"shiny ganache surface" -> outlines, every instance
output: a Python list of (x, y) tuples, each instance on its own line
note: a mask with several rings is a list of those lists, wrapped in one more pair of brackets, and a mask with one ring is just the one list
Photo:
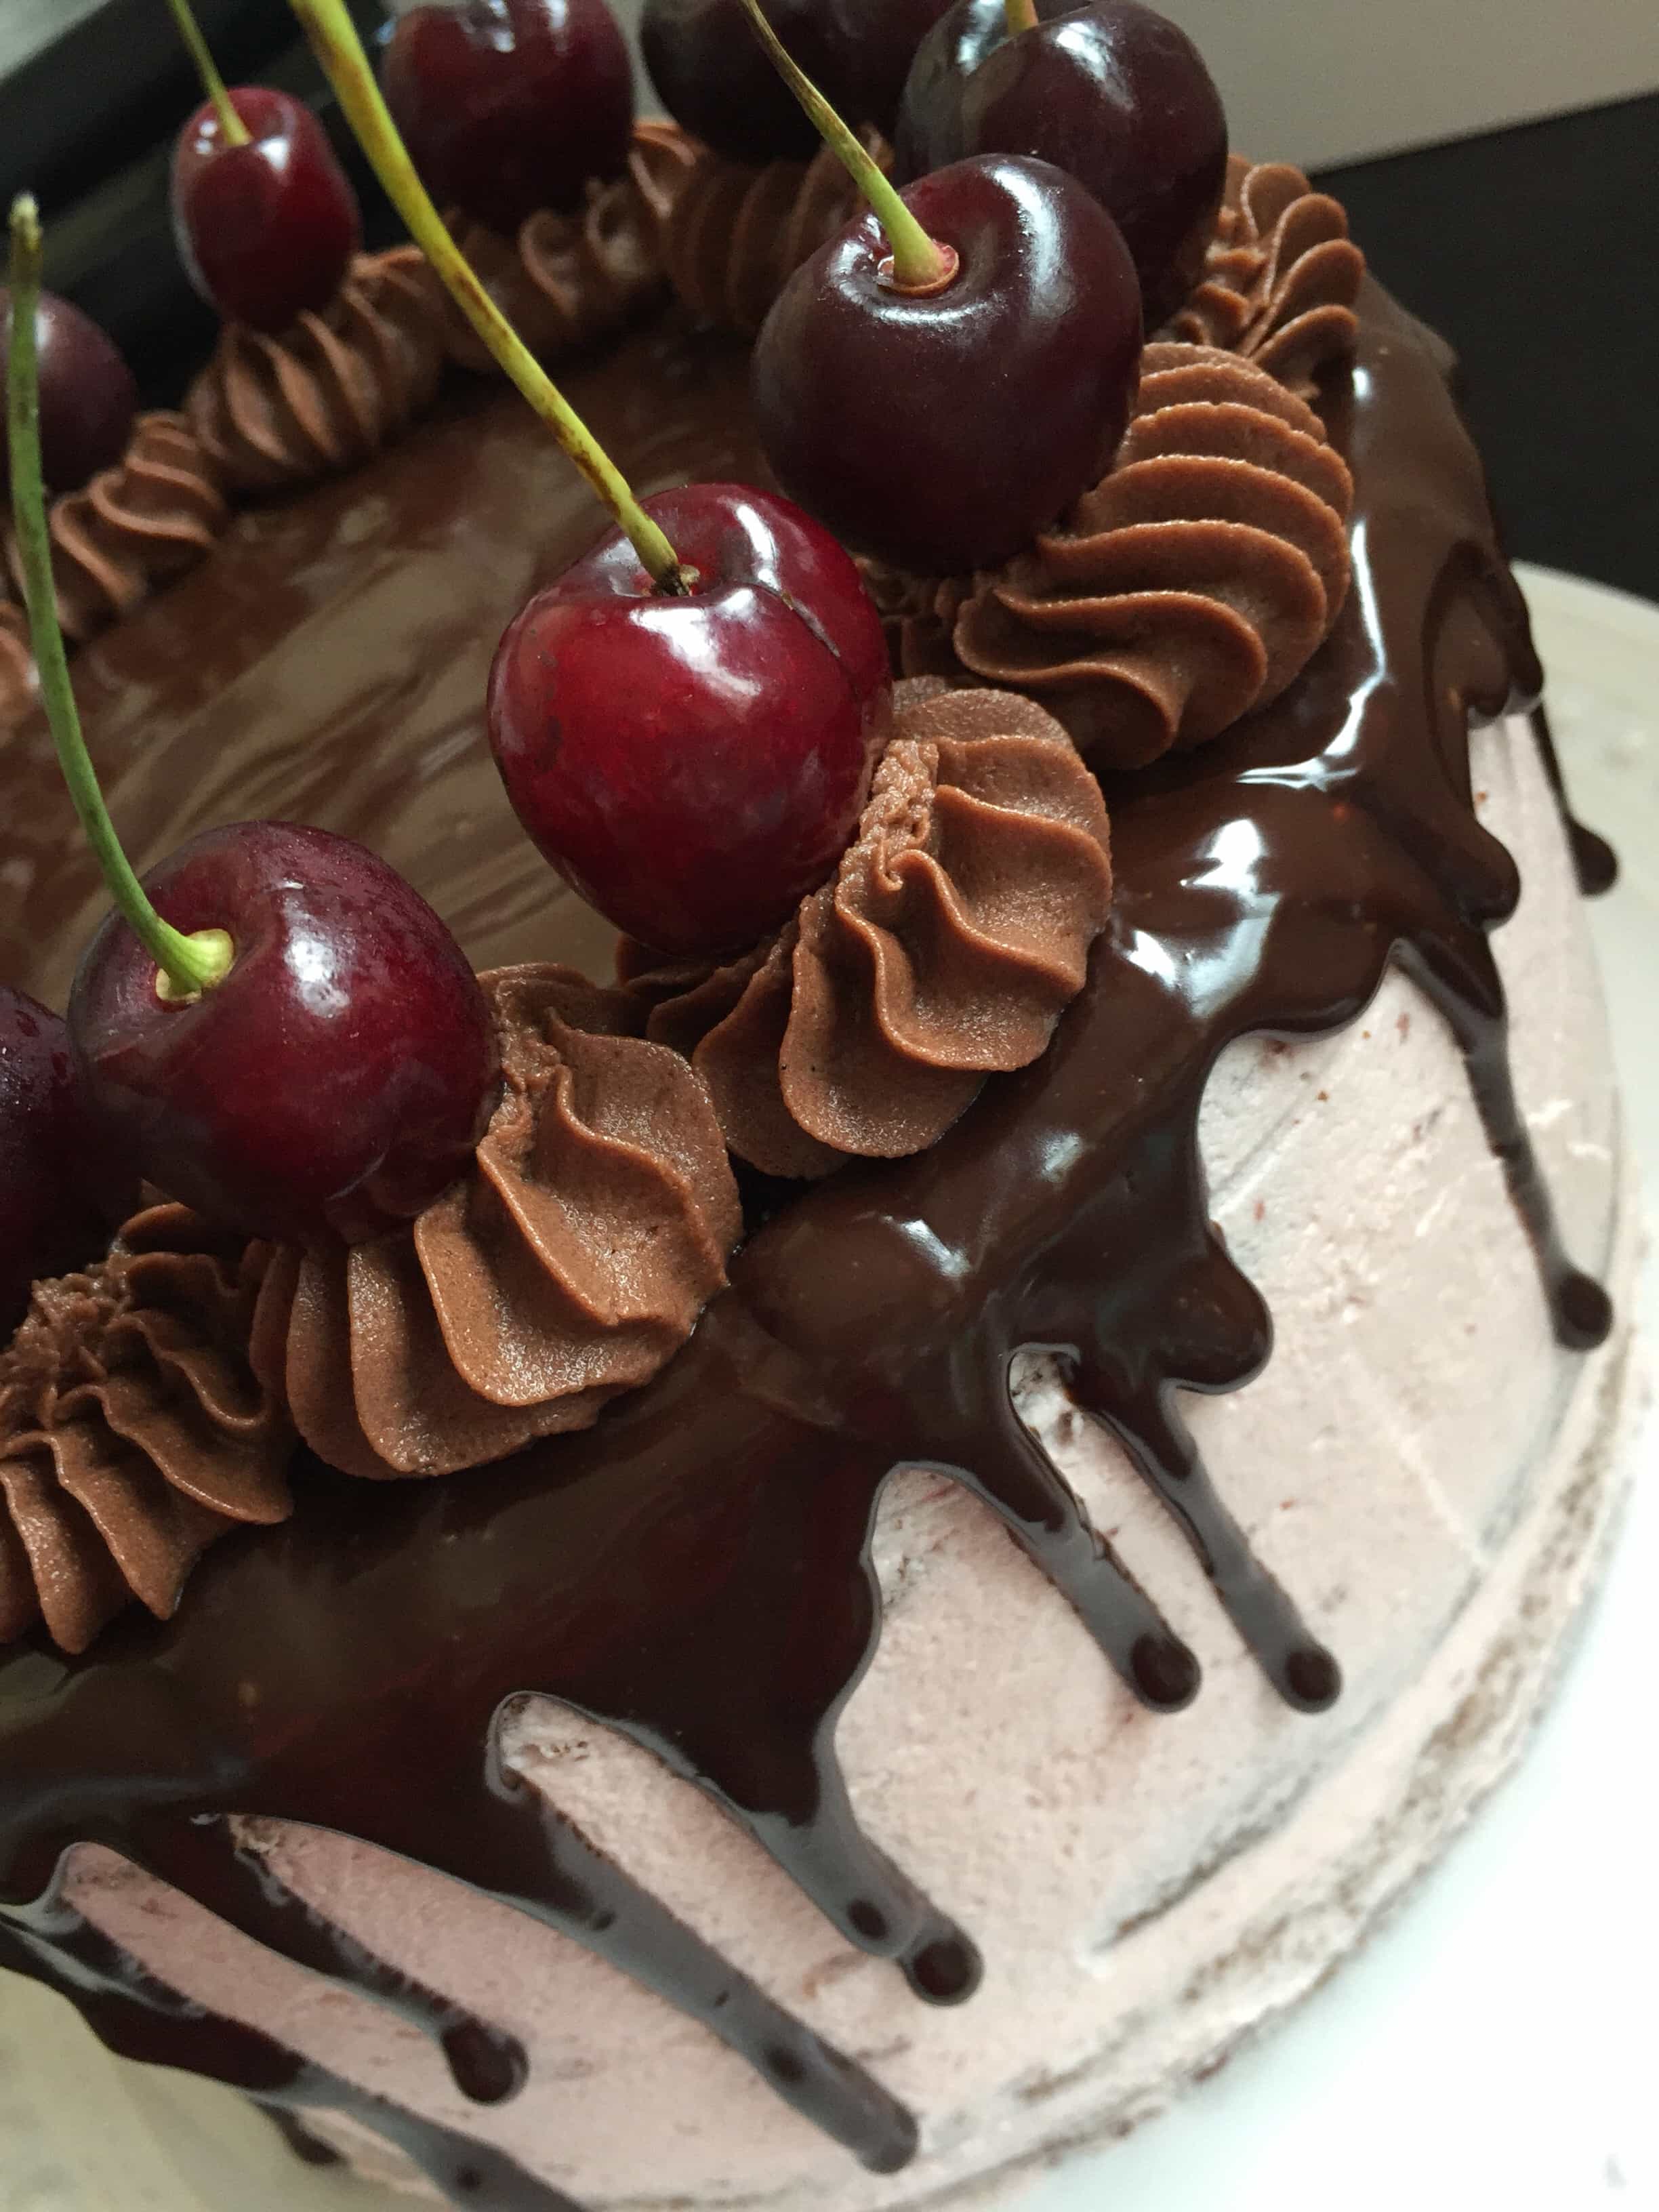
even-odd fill
[[(1007, 1373), (1020, 1346), (1054, 1349), (1077, 1402), (1111, 1428), (1188, 1536), (1262, 1671), (1290, 1704), (1318, 1711), (1338, 1692), (1338, 1662), (1254, 1557), (1182, 1426), (1176, 1393), (1243, 1384), (1268, 1356), (1270, 1317), (1210, 1225), (1195, 1129), (1207, 1073), (1236, 1036), (1322, 1034), (1353, 1019), (1396, 958), (1445, 1012), (1534, 1251), (1558, 1337), (1582, 1347), (1606, 1333), (1607, 1300), (1563, 1253), (1510, 1085), (1504, 997), (1486, 937), (1518, 896), (1514, 863), (1474, 817), (1466, 728), (1537, 690), (1522, 607), (1495, 545), (1480, 465), (1446, 396), (1443, 353), (1381, 294), (1366, 291), (1358, 361), (1322, 409), (1356, 478), (1355, 587), (1333, 635), (1289, 693), (1204, 750), (1109, 784), (1118, 900), (1085, 987), (1036, 1066), (994, 1082), (939, 1145), (909, 1161), (843, 1172), (783, 1205), (756, 1231), (683, 1355), (592, 1430), (450, 1482), (385, 1489), (301, 1468), (302, 1510), (287, 1528), (221, 1546), (167, 1627), (124, 1623), (75, 1665), (20, 1647), (0, 1671), (0, 1961), (67, 1988), (114, 2047), (231, 2081), (275, 2106), (341, 2106), (404, 2142), (442, 2189), (493, 2212), (547, 2212), (562, 2200), (518, 2167), (313, 2070), (264, 2038), (173, 1999), (64, 1905), (53, 1877), (74, 1841), (103, 1840), (265, 1943), (419, 2020), (481, 2102), (513, 2092), (523, 2059), (508, 2041), (337, 1939), (237, 1852), (232, 1816), (262, 1814), (345, 1831), (458, 1877), (552, 1923), (694, 2014), (869, 2166), (890, 2171), (911, 2155), (915, 2123), (862, 2068), (815, 2038), (556, 1816), (500, 1763), (495, 1730), (505, 1704), (544, 1692), (649, 1747), (739, 1820), (859, 1948), (894, 1959), (920, 1998), (963, 1999), (978, 1972), (974, 1945), (860, 1832), (833, 1750), (836, 1721), (874, 1650), (880, 1603), (867, 1547), (877, 1498), (896, 1464), (936, 1466), (983, 1497), (1066, 1596), (1136, 1696), (1170, 1711), (1198, 1692), (1197, 1663), (1110, 1553), (1012, 1407)], [(433, 422), (398, 456), (298, 509), (242, 519), (217, 562), (82, 664), (94, 743), (149, 852), (213, 809), (307, 811), (377, 842), (422, 885), (478, 960), (596, 953), (577, 910), (515, 837), (483, 763), (477, 702), (496, 626), (597, 521), (511, 409), (499, 402)], [(685, 347), (663, 329), (596, 370), (579, 401), (636, 479), (745, 472), (738, 356)], [(96, 899), (42, 787), (7, 835), (5, 954), (50, 993)]]

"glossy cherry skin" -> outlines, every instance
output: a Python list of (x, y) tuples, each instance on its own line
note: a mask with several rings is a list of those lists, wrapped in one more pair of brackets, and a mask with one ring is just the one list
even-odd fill
[(398, 16), (381, 63), (384, 94), (416, 167), (434, 198), (508, 235), (540, 208), (567, 213), (580, 206), (587, 180), (617, 177), (627, 165), (634, 112), (631, 66), (624, 37), (605, 0), (425, 0)]
[[(647, 0), (641, 27), (641, 44), (652, 79), (670, 112), (692, 134), (733, 160), (760, 164), (775, 159), (810, 159), (820, 148), (817, 134), (757, 40), (741, 0)], [(846, 120), (856, 126), (872, 123), (890, 135), (911, 61), (924, 34), (943, 14), (951, 0), (765, 0), (765, 13), (788, 52)]]
[[(82, 1267), (101, 1252), (107, 1238), (110, 1216), (120, 1210), (122, 1198), (109, 1191), (108, 1155), (92, 1132), (64, 1021), (24, 994), (0, 985), (0, 1343), (9, 1337), (27, 1309), (32, 1281)], [(109, 1193), (108, 1213), (95, 1194)]]
[(246, 144), (228, 145), (212, 103), (204, 103), (187, 121), (176, 143), (172, 168), (172, 216), (179, 251), (198, 292), (225, 319), (271, 335), (286, 328), (301, 313), (324, 307), (337, 289), (361, 242), (361, 223), (356, 198), (319, 120), (303, 103), (287, 93), (256, 87), (238, 87), (228, 96), (251, 137)]
[(181, 848), (144, 878), (155, 908), (180, 931), (224, 928), (236, 946), (230, 972), (194, 1002), (168, 1005), (157, 993), (155, 967), (125, 921), (112, 914), (88, 946), (74, 984), (67, 1018), (76, 1059), (92, 1104), (127, 1141), (148, 1179), (228, 1227), (287, 1241), (360, 1240), (419, 1212), (460, 1175), (496, 1100), (498, 1062), (493, 1025), (475, 976), (442, 921), (389, 866), (355, 842), (313, 828), (257, 821), (208, 831)]
[[(70, 302), (49, 291), (41, 293), (36, 323), (43, 472), (48, 491), (56, 494), (77, 489), (101, 470), (118, 462), (126, 449), (137, 404), (137, 386), (122, 355), (101, 328)], [(10, 295), (0, 285), (0, 363), (9, 357), (11, 331)], [(5, 409), (0, 406), (0, 470), (9, 465)], [(0, 392), (6, 380), (0, 369)]]
[(1053, 162), (1085, 183), (1118, 222), (1137, 264), (1149, 330), (1163, 322), (1190, 292), (1200, 276), (1224, 182), (1229, 143), (1221, 99), (1198, 50), (1179, 27), (1136, 0), (1037, 0), (1038, 27), (1010, 38), (1003, 0), (958, 0), (921, 44), (905, 89), (897, 137), (897, 175), (908, 179), (975, 154), (995, 151), (1036, 155)]
[(1008, 559), (1103, 475), (1122, 435), (1137, 379), (1141, 336), (1140, 302), (1133, 267), (1115, 224), (1077, 181), (1042, 162), (996, 155), (961, 163), (920, 179), (902, 197), (932, 236), (957, 251), (956, 277), (934, 295), (906, 295), (881, 275), (887, 243), (872, 215), (854, 222), (794, 273), (763, 324), (751, 360), (750, 392), (756, 428), (781, 488), (856, 550), (926, 574), (956, 574)]
[(817, 525), (775, 495), (736, 485), (697, 483), (643, 502), (699, 580), (686, 598), (654, 593), (627, 538), (615, 531), (526, 605), (502, 637), (489, 683), (489, 732), (498, 767), (520, 821), (552, 866), (615, 925), (666, 955), (702, 955), (742, 950), (783, 923), (802, 896), (827, 878), (853, 834), (890, 708), (890, 675), (879, 620), (846, 552)]

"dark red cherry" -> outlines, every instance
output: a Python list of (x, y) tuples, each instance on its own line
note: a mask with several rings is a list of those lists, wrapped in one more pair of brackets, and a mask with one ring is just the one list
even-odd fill
[(701, 954), (742, 949), (782, 924), (800, 897), (829, 875), (853, 833), (890, 707), (890, 677), (879, 621), (848, 554), (817, 525), (776, 496), (732, 484), (693, 484), (642, 502), (697, 578), (689, 597), (656, 593), (619, 529), (529, 602), (503, 636), (489, 679), (489, 725), (495, 760), (521, 823), (552, 865), (616, 925), (664, 953)]
[[(759, 163), (775, 159), (809, 159), (818, 151), (818, 136), (757, 43), (740, 0), (647, 0), (641, 27), (641, 48), (653, 82), (670, 112), (690, 132), (732, 160)], [(767, 0), (767, 17), (793, 58), (842, 117), (855, 126), (871, 123), (890, 134), (912, 58), (924, 34), (950, 5), (950, 0)]]
[(197, 289), (224, 318), (270, 334), (282, 331), (302, 312), (324, 307), (337, 289), (361, 240), (361, 223), (355, 196), (318, 119), (303, 103), (286, 92), (239, 86), (228, 95), (250, 136), (248, 143), (229, 145), (211, 101), (197, 109), (179, 136), (172, 167), (172, 216), (179, 249)]
[[(53, 294), (42, 292), (36, 319), (43, 468), (48, 492), (62, 493), (80, 488), (101, 470), (119, 461), (128, 443), (137, 402), (136, 382), (119, 350), (100, 326), (69, 301)], [(9, 294), (0, 285), (0, 361), (9, 356), (11, 326)], [(5, 410), (0, 407), (0, 471), (9, 465)]]
[(81, 1267), (103, 1250), (110, 1224), (93, 1192), (104, 1187), (106, 1165), (86, 1114), (64, 1020), (15, 988), (0, 985), (0, 1342), (9, 1336), (27, 1309), (32, 1281)]
[(354, 842), (313, 828), (258, 821), (210, 830), (186, 844), (143, 878), (155, 908), (181, 932), (222, 928), (234, 942), (234, 962), (222, 980), (191, 1003), (169, 1003), (158, 994), (156, 967), (126, 921), (112, 914), (88, 945), (74, 983), (67, 1018), (90, 1101), (131, 1146), (144, 1175), (170, 1194), (245, 1232), (295, 1241), (363, 1237), (419, 1211), (458, 1177), (495, 1103), (498, 1060), (491, 1020), (471, 970), (441, 920), (388, 865)]
[(1219, 94), (1196, 46), (1174, 23), (1134, 0), (1036, 0), (1037, 27), (1009, 37), (1004, 0), (959, 0), (920, 44), (903, 95), (897, 138), (897, 175), (910, 179), (977, 153), (1029, 154), (1052, 161), (1084, 182), (1119, 223), (1141, 277), (1148, 329), (1155, 328), (1179, 306), (1200, 276), (1225, 178), (1227, 125)]
[(385, 97), (418, 171), (434, 199), (510, 235), (538, 209), (568, 211), (580, 207), (588, 179), (614, 178), (627, 166), (634, 112), (631, 67), (625, 40), (605, 0), (424, 0), (399, 15), (381, 64)]
[(883, 276), (887, 244), (873, 215), (855, 222), (795, 272), (768, 316), (752, 356), (750, 387), (755, 421), (766, 456), (782, 488), (854, 549), (927, 574), (955, 574), (1006, 560), (1103, 475), (1122, 434), (1135, 385), (1141, 339), (1140, 300), (1133, 267), (1116, 225), (1077, 181), (1039, 161), (999, 156), (965, 161), (921, 179), (902, 197), (930, 235), (958, 253), (957, 276), (937, 293), (905, 294)]

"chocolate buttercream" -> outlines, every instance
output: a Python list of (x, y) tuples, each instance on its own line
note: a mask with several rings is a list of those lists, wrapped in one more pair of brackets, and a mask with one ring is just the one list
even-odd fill
[(284, 1392), (306, 1443), (343, 1472), (374, 1479), (450, 1473), (501, 1458), (535, 1438), (591, 1425), (607, 1400), (653, 1377), (688, 1338), (705, 1303), (725, 1282), (725, 1261), (741, 1231), (737, 1193), (714, 1113), (698, 1080), (673, 1053), (639, 1038), (640, 1009), (621, 993), (598, 989), (564, 968), (527, 964), (482, 976), (501, 1036), (504, 1095), (477, 1151), (475, 1170), (405, 1227), (349, 1249), (280, 1250), (267, 1278), (256, 1325), (255, 1363), (272, 1389)]
[(644, 949), (627, 945), (622, 957), (635, 993), (653, 1004), (647, 1033), (687, 1053), (708, 1086), (727, 1141), (740, 1157), (771, 1174), (815, 1177), (851, 1155), (893, 1158), (923, 1150), (958, 1117), (991, 1073), (1022, 1068), (1042, 1054), (1060, 1013), (1084, 984), (1091, 945), (1105, 924), (1112, 895), (1107, 815), (1097, 788), (1056, 721), (1028, 699), (919, 681), (898, 688), (893, 736), (879, 763), (858, 833), (833, 879), (807, 897), (784, 933), (741, 961), (714, 970), (653, 969)]
[(27, 620), (23, 608), (3, 596), (4, 578), (0, 576), (0, 732), (23, 718), (35, 704), (39, 696), (38, 683), (29, 641)]
[(1098, 767), (1130, 768), (1217, 736), (1243, 714), (1279, 697), (1330, 632), (1346, 596), (1352, 478), (1313, 410), (1259, 365), (1213, 348), (1155, 342), (1146, 349), (1135, 412), (1111, 471), (1053, 531), (999, 571), (938, 584), (868, 565), (866, 577), (887, 619), (896, 660), (906, 673), (949, 673), (1036, 695)]
[(216, 1232), (187, 1207), (163, 1202), (133, 1216), (96, 1267), (36, 1285), (30, 1310), (0, 1357), (0, 1644), (21, 1635), (39, 1620), (64, 1650), (80, 1653), (109, 1620), (136, 1598), (161, 1620), (171, 1617), (193, 1564), (211, 1542), (240, 1523), (275, 1524), (292, 1510), (284, 1471), (293, 1437), (284, 1415), (247, 1364), (249, 1332), (269, 1248)]
[[(753, 336), (789, 276), (860, 211), (863, 203), (838, 157), (827, 146), (810, 162), (780, 161), (758, 167), (740, 164), (702, 147), (663, 228), (663, 253), (670, 279), (682, 301), (705, 321)], [(891, 166), (891, 151), (875, 131), (866, 131), (863, 142), (884, 169)]]
[(1349, 238), (1346, 213), (1339, 201), (1314, 189), (1303, 172), (1289, 164), (1253, 164), (1234, 154), (1203, 279), (1170, 325), (1170, 335), (1180, 340), (1216, 346), (1254, 360), (1282, 382), (1306, 397), (1328, 364), (1352, 356), (1358, 331), (1355, 306), (1365, 266), (1362, 252)]
[[(138, 417), (122, 461), (94, 477), (85, 487), (52, 501), (49, 521), (59, 620), (68, 639), (82, 641), (137, 608), (155, 586), (187, 569), (204, 556), (230, 520), (214, 464), (183, 416), (159, 410)], [(18, 647), (0, 643), (0, 703), (16, 681), (24, 684), (23, 704), (34, 696), (33, 672), (26, 659), (14, 674)], [(5, 627), (27, 655), (27, 620), (19, 604)], [(21, 600), (21, 566), (15, 538), (8, 538), (9, 567), (16, 599)]]
[[(611, 182), (591, 181), (582, 212), (567, 216), (544, 210), (530, 216), (512, 240), (481, 224), (451, 219), (451, 228), (464, 254), (529, 349), (545, 363), (609, 331), (657, 295), (665, 281), (661, 247), (677, 203), (698, 164), (701, 150), (672, 123), (648, 120), (636, 123), (627, 174)], [(446, 311), (446, 342), (451, 357), (477, 372), (494, 369), (493, 359), (452, 301)]]
[(228, 485), (241, 493), (283, 489), (337, 473), (362, 462), (397, 437), (434, 397), (444, 365), (447, 294), (417, 247), (405, 244), (375, 256), (358, 256), (335, 299), (321, 312), (303, 313), (286, 331), (272, 337), (239, 325), (226, 325), (212, 359), (191, 386), (185, 404), (190, 422)]

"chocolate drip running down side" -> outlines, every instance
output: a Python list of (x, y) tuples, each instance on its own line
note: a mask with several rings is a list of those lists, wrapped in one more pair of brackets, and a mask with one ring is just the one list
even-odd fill
[[(1077, 1402), (1113, 1430), (1189, 1538), (1263, 1673), (1291, 1705), (1316, 1711), (1336, 1693), (1337, 1664), (1255, 1556), (1182, 1425), (1177, 1393), (1237, 1388), (1267, 1354), (1269, 1316), (1211, 1227), (1196, 1125), (1209, 1071), (1236, 1037), (1325, 1035), (1357, 1018), (1397, 951), (1444, 1013), (1469, 1059), (1472, 1091), (1532, 1237), (1559, 1336), (1588, 1344), (1607, 1322), (1606, 1298), (1565, 1260), (1509, 1082), (1504, 1001), (1486, 933), (1514, 908), (1516, 871), (1472, 807), (1467, 724), (1536, 691), (1537, 667), (1492, 535), (1481, 472), (1421, 331), (1374, 290), (1365, 298), (1354, 382), (1325, 411), (1356, 481), (1355, 588), (1328, 642), (1277, 703), (1204, 748), (1109, 785), (1118, 899), (1085, 986), (1041, 1061), (993, 1083), (938, 1146), (910, 1160), (845, 1170), (792, 1201), (753, 1237), (680, 1358), (588, 1431), (455, 1482), (384, 1486), (311, 1479), (293, 1522), (217, 1547), (172, 1624), (119, 1623), (88, 1662), (54, 1666), (21, 1650), (0, 1673), (0, 1956), (69, 1991), (118, 2049), (184, 2063), (274, 2101), (337, 2103), (404, 2141), (459, 2203), (515, 2212), (557, 2202), (479, 2152), (475, 2186), (459, 2186), (452, 2143), (315, 2077), (262, 2037), (190, 2011), (46, 1905), (67, 1848), (91, 1837), (212, 1905), (218, 1883), (197, 1856), (204, 1820), (270, 1816), (357, 1836), (519, 1906), (657, 1990), (750, 2059), (770, 2086), (878, 2170), (903, 2163), (915, 2128), (874, 2080), (781, 2011), (504, 1767), (495, 1735), (504, 1706), (539, 1692), (642, 1744), (727, 1810), (863, 1951), (896, 1959), (918, 1996), (950, 2002), (973, 1989), (973, 1946), (860, 1831), (835, 1753), (836, 1723), (874, 1650), (881, 1607), (869, 1546), (877, 1502), (894, 1467), (918, 1462), (959, 1479), (995, 1509), (1146, 1705), (1170, 1711), (1195, 1693), (1197, 1664), (1104, 1544), (1012, 1406), (1009, 1363), (1027, 1346), (1056, 1354)], [(296, 1956), (276, 1912), (260, 1940)]]

